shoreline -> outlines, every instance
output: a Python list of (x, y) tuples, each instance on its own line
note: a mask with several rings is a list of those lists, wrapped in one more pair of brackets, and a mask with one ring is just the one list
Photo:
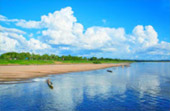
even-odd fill
[(20, 81), (24, 80), (29, 79), (40, 77), (45, 77), (43, 76), (62, 74), (72, 72), (77, 72), (93, 70), (102, 69), (112, 67), (117, 67), (122, 66), (129, 65), (129, 63), (119, 63), (115, 64), (65, 64), (47, 65), (6, 65), (0, 66), (0, 82)]

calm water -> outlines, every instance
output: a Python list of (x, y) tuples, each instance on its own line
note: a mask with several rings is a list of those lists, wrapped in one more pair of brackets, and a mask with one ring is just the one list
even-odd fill
[[(4, 84), (0, 84), (0, 111), (108, 111), (106, 110), (115, 111), (122, 111), (126, 110), (135, 111), (170, 111), (170, 63), (133, 63), (130, 67), (120, 68), (122, 67), (117, 67), (98, 70), (82, 72), (72, 73), (65, 74), (33, 79), (34, 80), (24, 81), (26, 83)], [(45, 80), (50, 77), (54, 85), (54, 89), (52, 91), (45, 82)], [(107, 69), (114, 71), (111, 73), (107, 72)]]

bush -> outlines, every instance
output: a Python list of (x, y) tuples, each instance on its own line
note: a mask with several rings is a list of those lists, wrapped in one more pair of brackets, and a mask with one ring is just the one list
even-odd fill
[(93, 64), (100, 64), (102, 63), (98, 61), (94, 61)]

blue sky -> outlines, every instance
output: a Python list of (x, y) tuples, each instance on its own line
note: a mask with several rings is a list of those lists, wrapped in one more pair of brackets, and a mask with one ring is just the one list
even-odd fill
[[(0, 11), (1, 39), (1, 53), (11, 51), (15, 51), (19, 52), (26, 51), (43, 54), (44, 53), (54, 53), (60, 55), (68, 55), (68, 54), (88, 57), (92, 56), (103, 57), (117, 58), (128, 59), (170, 59), (170, 0), (80, 0), (26, 0), (28, 1), (20, 0), (0, 0)], [(45, 15), (44, 19), (41, 18)], [(51, 18), (49, 14), (49, 13), (51, 13)], [(12, 42), (14, 44), (9, 44)]]

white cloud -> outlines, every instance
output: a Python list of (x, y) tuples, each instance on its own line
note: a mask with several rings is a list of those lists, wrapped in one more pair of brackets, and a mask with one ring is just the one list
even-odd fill
[(2, 52), (15, 51), (16, 51), (16, 46), (19, 45), (18, 41), (10, 38), (5, 34), (1, 32), (0, 33), (0, 51)]
[(63, 44), (72, 45), (76, 44), (76, 43), (83, 31), (83, 26), (80, 24), (76, 23), (77, 20), (76, 19), (73, 15), (73, 11), (72, 11), (71, 7), (66, 7), (68, 8), (61, 9), (60, 11), (56, 11), (52, 14), (53, 13), (49, 13), (48, 16), (45, 16), (45, 15), (41, 17), (41, 22), (44, 26), (48, 28), (47, 30), (42, 31), (43, 39), (46, 37), (47, 38), (49, 43), (52, 44)]
[(28, 47), (33, 50), (33, 49), (36, 50), (44, 49), (51, 48), (49, 45), (41, 42), (40, 41), (33, 38), (31, 38), (28, 42)]
[(0, 21), (7, 22), (16, 22), (20, 20), (17, 19), (9, 19), (6, 17), (2, 15), (0, 15)]
[(26, 40), (23, 36), (24, 33), (25, 35), (25, 32), (14, 28), (6, 28), (2, 26), (0, 26), (0, 28), (1, 32), (0, 30), (1, 40), (0, 39), (1, 44), (0, 45), (2, 49), (1, 48), (2, 53), (4, 51), (18, 51), (17, 48), (21, 46), (20, 45), (21, 43), (24, 48)]
[(32, 21), (20, 20), (15, 24), (18, 26), (20, 26), (24, 28), (47, 28), (51, 30), (57, 29), (60, 30), (58, 29), (62, 30), (71, 31), (72, 27), (73, 27), (73, 23), (77, 21), (75, 17), (73, 16), (73, 12), (71, 7), (68, 7), (64, 8), (59, 11), (55, 11), (54, 13), (50, 13), (47, 15), (45, 15), (41, 16), (41, 20), (39, 21)]
[[(82, 48), (88, 49), (99, 50), (100, 50), (105, 53), (113, 53), (109, 56), (119, 57), (122, 54), (126, 54), (130, 52), (129, 45), (125, 42), (127, 42), (124, 29), (122, 28), (114, 29), (116, 28), (112, 28), (96, 27), (90, 27), (92, 28), (88, 28), (85, 33), (83, 38), (82, 39), (82, 44), (83, 42)], [(99, 55), (98, 53), (97, 55)]]
[(115, 48), (104, 48), (101, 50), (108, 52), (116, 52), (118, 50)]
[(42, 33), (42, 39), (47, 39), (46, 41), (50, 44), (69, 44), (67, 45), (75, 44), (76, 39), (77, 41), (77, 36), (81, 36), (83, 31), (83, 25), (75, 22), (77, 21), (76, 19), (73, 15), (73, 11), (72, 11), (71, 7), (67, 7), (67, 8), (62, 9), (59, 11), (55, 11), (54, 13), (50, 13), (47, 15), (45, 15), (41, 16), (41, 21), (28, 21), (22, 20), (16, 23), (17, 26), (20, 26), (24, 28), (47, 28), (47, 30), (43, 30)]
[(92, 28), (88, 28), (85, 33), (83, 38), (82, 39), (83, 43), (84, 41), (84, 47), (88, 49), (94, 49), (103, 47), (105, 44), (110, 44), (111, 38), (109, 35), (109, 33), (107, 33), (109, 29), (100, 27), (90, 27)]
[(0, 31), (5, 32), (10, 32), (22, 34), (23, 34), (27, 33), (18, 29), (12, 28), (6, 28), (0, 25)]
[(40, 41), (33, 38), (29, 39), (31, 40), (26, 40), (26, 39), (23, 35), (23, 34), (27, 34), (26, 33), (20, 30), (13, 28), (7, 28), (0, 26), (1, 31), (0, 34), (0, 49), (1, 47), (0, 53), (12, 51), (33, 51), (47, 49), (52, 48), (49, 45), (41, 42)]
[(138, 45), (140, 45), (141, 48), (141, 45), (143, 49), (144, 48), (152, 46), (157, 44), (158, 42), (158, 38), (156, 37), (158, 37), (157, 33), (152, 26), (148, 25), (150, 26), (146, 26), (144, 27), (141, 25), (136, 26), (133, 30), (133, 34), (131, 36), (132, 42)]
[(72, 26), (73, 28), (73, 23), (77, 21), (75, 17), (73, 16), (73, 12), (71, 7), (67, 7), (60, 10), (61, 11), (56, 11), (53, 13), (49, 13), (48, 16), (44, 15), (41, 17), (41, 21), (44, 26), (50, 29), (58, 29), (62, 30), (71, 31)]
[[(38, 50), (52, 48), (62, 50), (76, 51), (87, 50), (97, 50), (99, 51), (96, 53), (89, 52), (92, 54), (105, 56), (104, 53), (108, 53), (111, 57), (122, 57), (127, 58), (129, 57), (134, 58), (139, 57), (144, 57), (144, 55), (165, 55), (165, 58), (170, 58), (169, 55), (170, 47), (169, 43), (163, 41), (159, 41), (157, 33), (151, 25), (145, 26), (141, 25), (137, 25), (130, 34), (126, 33), (124, 28), (117, 28), (101, 27), (95, 26), (89, 27), (85, 30), (82, 24), (78, 23), (76, 18), (73, 14), (72, 7), (67, 7), (58, 11), (41, 16), (40, 21), (34, 21), (30, 20), (30, 21), (14, 19), (8, 19), (4, 16), (0, 16), (0, 21), (6, 21), (15, 22), (17, 26), (20, 26), (24, 28), (37, 28), (41, 29), (36, 34), (32, 33), (27, 36), (32, 36), (38, 34), (38, 39), (33, 38), (27, 41), (24, 36), (25, 32), (17, 29), (5, 28), (0, 25), (0, 29), (4, 31), (3, 32), (9, 39), (13, 39), (17, 41), (15, 44), (19, 44), (24, 43), (28, 45), (24, 47), (30, 47), (30, 49), (36, 49)], [(58, 45), (64, 47), (61, 45), (66, 45), (67, 48), (58, 48), (52, 46)], [(106, 21), (105, 19), (101, 20), (105, 23)], [(20, 41), (24, 41), (23, 43)]]
[(72, 32), (75, 36), (82, 37), (83, 36), (83, 32), (84, 28), (82, 24), (78, 23), (74, 23), (72, 30), (74, 32)]
[(53, 30), (47, 29), (49, 30), (42, 31), (43, 36), (41, 37), (44, 39), (48, 39), (48, 43), (53, 44), (65, 44), (70, 45), (68, 44), (73, 44), (76, 38), (71, 32), (66, 33), (68, 32), (60, 30)]
[(71, 48), (67, 47), (59, 47), (60, 50), (69, 50)]
[(20, 26), (24, 28), (41, 28), (41, 23), (37, 21), (30, 21), (20, 20), (15, 24), (18, 26)]
[[(162, 41), (160, 44), (157, 44), (157, 48), (162, 48), (163, 49), (170, 50), (170, 43)], [(170, 52), (170, 51), (169, 50), (169, 52)]]
[(160, 44), (157, 44), (152, 47), (151, 46), (151, 51), (148, 52), (148, 54), (155, 55), (170, 56), (170, 43), (162, 41)]

